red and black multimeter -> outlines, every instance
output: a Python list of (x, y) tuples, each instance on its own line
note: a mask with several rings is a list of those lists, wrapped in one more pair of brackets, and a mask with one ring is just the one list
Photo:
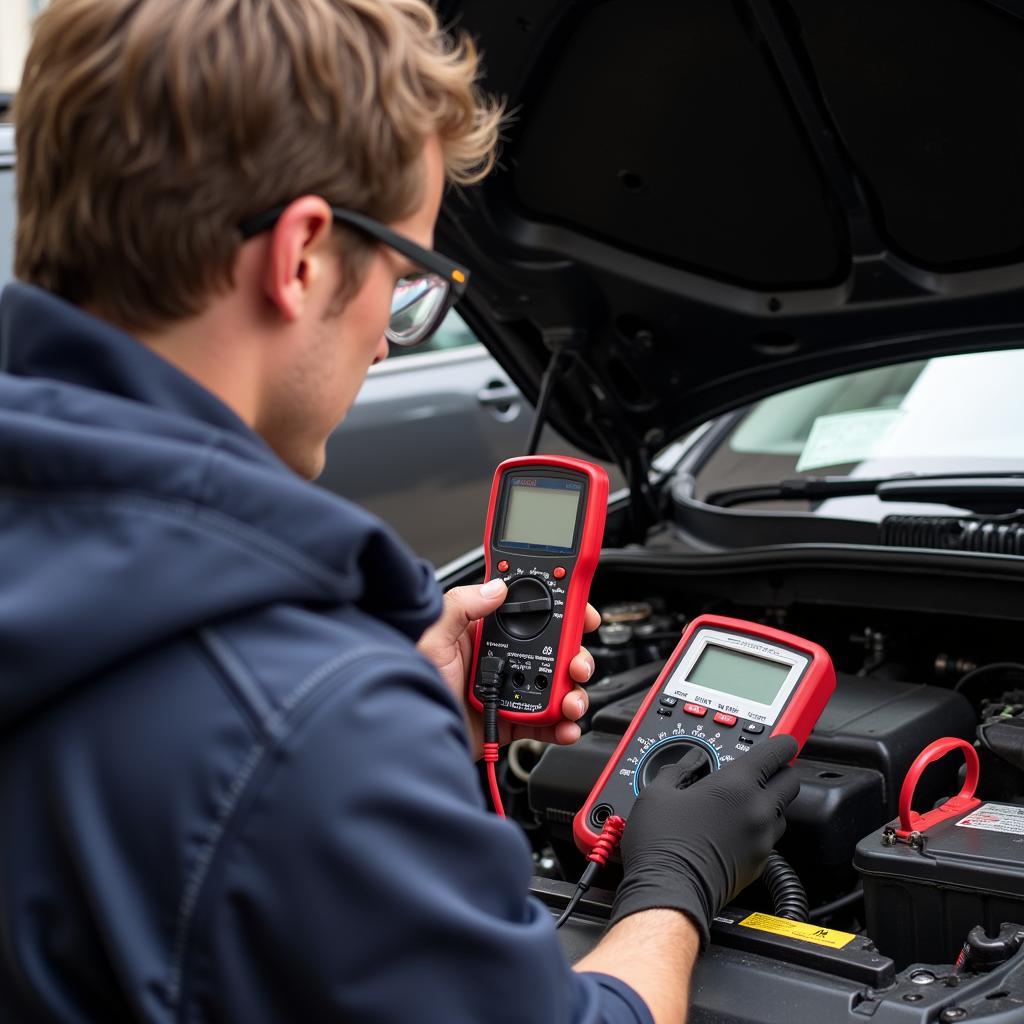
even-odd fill
[(574, 821), (574, 836), (580, 849), (588, 854), (598, 841), (605, 822), (613, 814), (627, 820), (635, 799), (663, 766), (676, 763), (695, 748), (704, 754), (708, 773), (741, 756), (775, 733), (793, 735), (801, 749), (836, 686), (835, 674), (829, 654), (819, 645), (760, 624), (706, 614), (691, 621)]
[(498, 466), (492, 486), (484, 537), (487, 579), (501, 577), (509, 587), (504, 605), (482, 622), (476, 633), (469, 697), (473, 707), (483, 709), (477, 692), (481, 657), (498, 657), (505, 663), (498, 702), (498, 716), (514, 722), (546, 726), (562, 719), (561, 701), (574, 685), (568, 674), (569, 663), (579, 650), (589, 590), (601, 549), (607, 508), (608, 478), (603, 468), (578, 459), (558, 456), (533, 456), (509, 459)]

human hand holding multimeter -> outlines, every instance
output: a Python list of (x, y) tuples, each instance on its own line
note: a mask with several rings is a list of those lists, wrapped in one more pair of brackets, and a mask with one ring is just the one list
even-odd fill
[(575, 686), (569, 674), (569, 664), (579, 651), (590, 585), (598, 562), (606, 519), (608, 476), (602, 467), (571, 457), (541, 455), (509, 459), (498, 466), (493, 481), (484, 536), (487, 579), (502, 578), (508, 586), (507, 598), (494, 614), (482, 620), (476, 632), (468, 698), (474, 709), (484, 710), (481, 687), (487, 669), (501, 673), (494, 681), (497, 688), (497, 717), (516, 723), (543, 726), (561, 721), (563, 697)]
[[(799, 791), (799, 780), (786, 764), (796, 756), (835, 688), (835, 673), (827, 652), (815, 643), (756, 623), (706, 614), (690, 622), (574, 821), (574, 837), (590, 862), (556, 927), (564, 922), (616, 847), (620, 848), (625, 873), (612, 909), (612, 923), (649, 908), (680, 909), (696, 925), (703, 946), (709, 941), (711, 921), (720, 908), (757, 877), (785, 827), (784, 810)], [(712, 773), (715, 777), (690, 790), (692, 784)]]
[(627, 820), (634, 802), (664, 766), (676, 764), (694, 750), (704, 757), (699, 774), (705, 775), (747, 755), (754, 747), (773, 735), (791, 735), (801, 748), (835, 688), (835, 673), (828, 653), (817, 644), (760, 624), (708, 614), (691, 621), (574, 821), (574, 835), (578, 846), (587, 853), (597, 844), (605, 822), (613, 814)]

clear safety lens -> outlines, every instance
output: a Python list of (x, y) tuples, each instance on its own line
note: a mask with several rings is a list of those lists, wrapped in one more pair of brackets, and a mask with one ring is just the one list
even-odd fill
[(390, 323), (385, 333), (389, 341), (400, 346), (415, 345), (426, 337), (434, 328), (444, 307), (449, 288), (448, 280), (435, 273), (425, 272), (403, 278), (396, 284), (392, 299)]

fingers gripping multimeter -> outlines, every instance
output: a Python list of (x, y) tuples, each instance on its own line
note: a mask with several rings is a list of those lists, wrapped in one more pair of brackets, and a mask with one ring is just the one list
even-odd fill
[(704, 755), (706, 773), (737, 759), (775, 733), (793, 736), (801, 749), (837, 684), (829, 654), (817, 644), (760, 624), (707, 614), (688, 623), (680, 642), (650, 690), (573, 824), (577, 846), (588, 853), (598, 841), (604, 822), (613, 814), (627, 819), (635, 799), (664, 766), (677, 763), (694, 749)]
[(514, 722), (546, 726), (562, 719), (561, 701), (574, 685), (568, 674), (569, 663), (579, 650), (589, 589), (601, 550), (607, 506), (608, 478), (603, 468), (579, 459), (555, 456), (537, 456), (509, 459), (497, 467), (492, 486), (484, 538), (487, 580), (500, 576), (508, 586), (507, 599), (495, 613), (483, 620), (476, 634), (469, 700), (478, 711), (483, 707), (477, 690), (481, 657), (501, 657), (505, 667), (498, 703), (498, 716)]

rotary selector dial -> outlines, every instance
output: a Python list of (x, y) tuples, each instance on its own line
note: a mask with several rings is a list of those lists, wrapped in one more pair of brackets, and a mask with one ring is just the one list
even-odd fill
[(719, 753), (715, 746), (704, 739), (685, 735), (678, 735), (659, 740), (647, 748), (637, 765), (633, 780), (633, 787), (636, 795), (654, 780), (660, 770), (667, 765), (677, 764), (693, 750), (699, 750), (704, 756), (704, 764), (698, 769), (697, 778), (702, 778), (720, 767)]
[(553, 601), (549, 589), (537, 579), (528, 577), (516, 579), (509, 583), (506, 600), (496, 613), (495, 618), (499, 626), (508, 636), (520, 640), (531, 640), (542, 633), (550, 621), (553, 609)]

